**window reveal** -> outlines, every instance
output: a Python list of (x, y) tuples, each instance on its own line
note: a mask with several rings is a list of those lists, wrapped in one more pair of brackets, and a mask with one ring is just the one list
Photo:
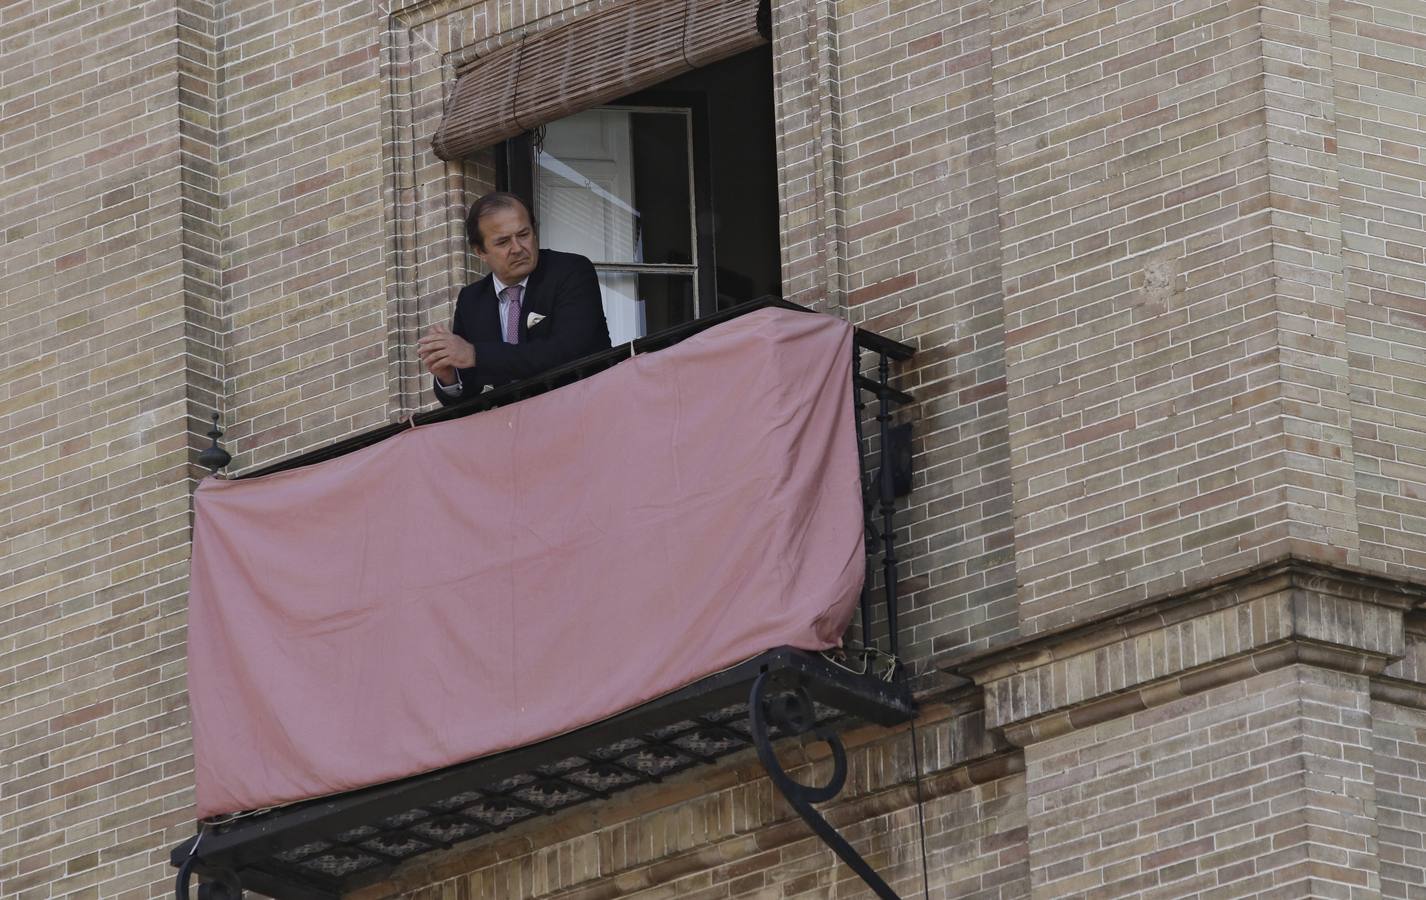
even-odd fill
[(692, 113), (689, 108), (606, 107), (578, 113), (545, 126), (533, 152), (533, 191), (543, 244), (586, 255), (596, 264), (613, 343), (622, 343), (709, 312), (699, 291), (700, 258), (697, 234)]

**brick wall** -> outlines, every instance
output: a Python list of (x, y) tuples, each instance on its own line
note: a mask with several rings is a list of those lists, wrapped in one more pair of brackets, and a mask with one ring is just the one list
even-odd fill
[(1029, 817), (1030, 867), (1036, 897), (1094, 896), (1369, 896), (1378, 891), (1376, 806), (1370, 702), (1364, 677), (1305, 666), (1289, 666), (1027, 747), (1025, 754)]
[(916, 358), (899, 368), (896, 382), (921, 400), (909, 414), (915, 430), (916, 472), (914, 491), (898, 516), (902, 655), (918, 668), (935, 652), (988, 644), (1014, 635), (1017, 627), (1011, 521), (1011, 497), (1005, 385), (1003, 312), (998, 236), (988, 8), (984, 1), (843, 4), (836, 36), (842, 129), (838, 130), (845, 245), (846, 301), (853, 322), (919, 348)]
[(1037, 632), (1257, 561), (1288, 536), (1279, 485), (1283, 439), (1268, 422), (1278, 417), (1278, 347), (1261, 50), (1255, 39), (1261, 13), (1253, 3), (1129, 2), (1108, 7), (1008, 2), (994, 4), (993, 55), (1017, 561), (1023, 627)]
[(224, 409), (236, 470), (317, 446), (388, 421), (392, 391), (388, 376), (387, 272), (381, 134), (382, 80), (377, 76), (382, 22), (367, 0), (314, 0), (292, 4), (233, 0), (221, 4), (217, 28), (223, 39), (221, 195), (222, 200), (224, 328), (228, 338)]
[(1383, 897), (1404, 898), (1420, 896), (1426, 881), (1426, 793), (1426, 761), (1421, 758), (1420, 748), (1426, 745), (1426, 710), (1389, 703), (1374, 703), (1372, 707), (1374, 759), (1381, 892)]
[(838, 90), (834, 87), (836, 55), (834, 4), (825, 0), (807, 0), (772, 5), (775, 107), (778, 135), (779, 198), (784, 298), (808, 305), (826, 302), (833, 310), (845, 304), (846, 283), (838, 256), (828, 251), (845, 240), (836, 203), (830, 200), (838, 190), (839, 163), (836, 136), (842, 126)]
[(1281, 468), (1273, 477), (1272, 501), (1282, 510), (1256, 514), (1259, 522), (1281, 515), (1287, 533), (1287, 549), (1303, 555), (1353, 564), (1359, 562), (1353, 455), (1349, 409), (1341, 217), (1336, 158), (1336, 117), (1333, 99), (1332, 50), (1328, 3), (1287, 4), (1264, 1), (1261, 10), (1263, 78), (1277, 314), (1276, 331), (1281, 398), (1271, 428), (1282, 430), (1281, 452), (1272, 458)]
[(1426, 378), (1426, 225), (1426, 112), (1419, 99), (1426, 76), (1426, 19), (1419, 10), (1382, 3), (1349, 3), (1332, 6), (1333, 81), (1349, 350), (1352, 427), (1361, 564), (1401, 574), (1419, 573), (1426, 564)]
[(213, 38), (189, 18), (202, 4), (164, 0), (102, 4), (38, 1), (6, 5), (0, 16), (4, 53), (0, 60), (0, 207), (6, 227), (0, 256), (0, 495), (0, 783), (0, 893), (8, 897), (149, 897), (167, 844), (191, 832), (191, 767), (183, 682), (183, 620), (186, 597), (191, 396), (213, 395), (215, 354), (212, 192), (213, 131), (204, 109), (211, 96)]
[(1409, 19), (1365, 3), (1334, 19), (1326, 4), (1142, 2), (1103, 8), (1016, 2), (994, 3), (992, 33), (1009, 400), (1021, 621), (1026, 632), (1046, 631), (1287, 553), (1404, 571), (1419, 541), (1413, 533), (1420, 436), (1410, 399), (1423, 383), (1410, 323), (1422, 296), (1413, 199), (1421, 196), (1419, 103), (1411, 96), (1420, 72), (1418, 41), (1405, 34)]
[[(641, 865), (620, 866), (624, 849), (613, 841), (635, 839), (660, 847), (657, 829), (666, 823), (655, 819), (631, 828), (596, 832), (481, 867), (450, 882), (442, 882), (402, 895), (410, 900), (444, 900), (449, 897), (556, 898), (560, 900), (601, 900), (626, 897), (641, 900), (671, 897), (705, 900), (734, 897), (873, 897), (873, 893), (798, 821), (784, 823)], [(991, 900), (1026, 897), (1028, 886), (1024, 863), (1023, 780), (1010, 777), (927, 802), (927, 846), (931, 853), (930, 890), (955, 897)], [(923, 884), (915, 808), (906, 806), (887, 813), (864, 803), (841, 808), (842, 818), (857, 822), (843, 828), (844, 834), (903, 898), (921, 895)], [(700, 833), (706, 826), (695, 810), (676, 825), (683, 832)]]

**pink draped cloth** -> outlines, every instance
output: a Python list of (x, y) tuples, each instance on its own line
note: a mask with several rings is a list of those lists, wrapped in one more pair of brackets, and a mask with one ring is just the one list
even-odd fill
[(837, 318), (769, 308), (721, 324), (662, 352), (635, 357), (589, 379), (513, 405), (405, 432), (361, 451), (307, 467), (243, 481), (205, 480), (196, 492), (188, 648), (199, 818), (287, 803), (407, 777), (548, 738), (621, 712), (777, 646), (819, 650), (837, 645), (853, 611), (864, 571), (862, 516), (850, 380), (851, 327)]

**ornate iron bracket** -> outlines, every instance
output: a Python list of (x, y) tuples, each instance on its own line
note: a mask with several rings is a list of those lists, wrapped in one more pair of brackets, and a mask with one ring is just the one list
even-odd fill
[[(238, 875), (229, 869), (221, 868), (207, 868), (198, 888), (198, 900), (241, 900), (245, 895)], [(202, 837), (201, 832), (190, 844), (190, 850), (177, 875), (175, 885), (175, 900), (190, 900), (190, 885), (194, 868), (199, 860), (196, 852), (198, 844)]]
[[(883, 900), (901, 899), (840, 834), (813, 808), (812, 803), (826, 802), (836, 796), (845, 784), (847, 769), (845, 750), (838, 736), (828, 728), (814, 728), (815, 713), (811, 699), (801, 686), (769, 700), (765, 695), (768, 672), (762, 672), (753, 683), (749, 703), (749, 723), (757, 755), (776, 787), (819, 838)], [(816, 737), (829, 745), (833, 754), (833, 773), (827, 784), (817, 787), (804, 785), (790, 778), (782, 768), (773, 751), (768, 728), (768, 718), (786, 735), (801, 734), (811, 730)]]

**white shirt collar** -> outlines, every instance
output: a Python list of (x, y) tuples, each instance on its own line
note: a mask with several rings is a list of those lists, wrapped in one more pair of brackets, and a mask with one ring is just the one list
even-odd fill
[[(501, 279), (492, 272), (491, 276), (493, 280), (493, 284), (497, 298), (501, 298), (504, 291), (507, 286)], [(529, 278), (528, 275), (518, 282), (517, 285), (525, 289)]]

